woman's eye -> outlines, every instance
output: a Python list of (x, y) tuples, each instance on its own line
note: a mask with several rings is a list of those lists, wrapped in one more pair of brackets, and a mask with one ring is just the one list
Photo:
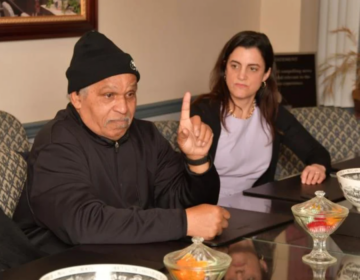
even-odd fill
[(253, 72), (256, 72), (258, 69), (256, 67), (252, 67), (249, 69)]
[(233, 64), (230, 66), (234, 69), (238, 68), (238, 65), (237, 64)]

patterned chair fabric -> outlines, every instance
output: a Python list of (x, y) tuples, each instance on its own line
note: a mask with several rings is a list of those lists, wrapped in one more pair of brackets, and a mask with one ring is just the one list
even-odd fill
[(179, 121), (168, 120), (166, 121), (154, 121), (155, 126), (156, 126), (159, 131), (170, 143), (172, 147), (175, 151), (180, 152), (180, 150), (177, 143), (177, 132), (179, 124)]
[(8, 113), (0, 110), (0, 147), (6, 147), (11, 150), (19, 152), (29, 152), (29, 144), (25, 129), (19, 121), (15, 117)]
[[(360, 124), (346, 109), (331, 107), (322, 107), (294, 108), (290, 110), (301, 124), (309, 131), (311, 135), (325, 147), (330, 153), (332, 162), (343, 160), (350, 157), (356, 156), (360, 151)], [(288, 148), (286, 146), (282, 145), (280, 152), (275, 178), (276, 180), (292, 175), (300, 173), (303, 169), (305, 167), (303, 162)]]
[(27, 165), (25, 161), (21, 155), (16, 152), (5, 147), (0, 147), (0, 207), (3, 211), (8, 217), (12, 218), (14, 212), (24, 186), (26, 178), (26, 173)]

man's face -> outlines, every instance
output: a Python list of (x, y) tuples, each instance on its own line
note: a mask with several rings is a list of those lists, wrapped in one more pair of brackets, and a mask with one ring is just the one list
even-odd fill
[(232, 261), (230, 266), (228, 269), (224, 278), (226, 280), (262, 280), (262, 271), (267, 272), (267, 266), (265, 261), (258, 258), (252, 241), (250, 240), (244, 240), (237, 243), (230, 245), (228, 254), (232, 257)]
[(79, 94), (73, 92), (70, 97), (71, 102), (78, 112), (82, 120), (89, 129), (98, 135), (116, 141), (124, 135), (132, 122), (136, 108), (136, 103), (137, 81), (136, 76), (132, 74), (122, 74), (110, 77), (91, 85), (84, 91)]

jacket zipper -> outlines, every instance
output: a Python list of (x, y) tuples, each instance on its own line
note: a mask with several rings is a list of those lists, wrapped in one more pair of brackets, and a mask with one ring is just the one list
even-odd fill
[(121, 187), (121, 183), (119, 181), (119, 177), (118, 162), (117, 155), (119, 148), (119, 143), (117, 142), (116, 141), (114, 146), (115, 148), (115, 152), (114, 157), (115, 165), (116, 179), (117, 185), (120, 185)]

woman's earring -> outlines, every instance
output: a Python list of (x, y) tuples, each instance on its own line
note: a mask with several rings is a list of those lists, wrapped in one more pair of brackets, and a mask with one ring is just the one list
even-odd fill
[(266, 81), (263, 81), (263, 88), (267, 87), (266, 86)]

